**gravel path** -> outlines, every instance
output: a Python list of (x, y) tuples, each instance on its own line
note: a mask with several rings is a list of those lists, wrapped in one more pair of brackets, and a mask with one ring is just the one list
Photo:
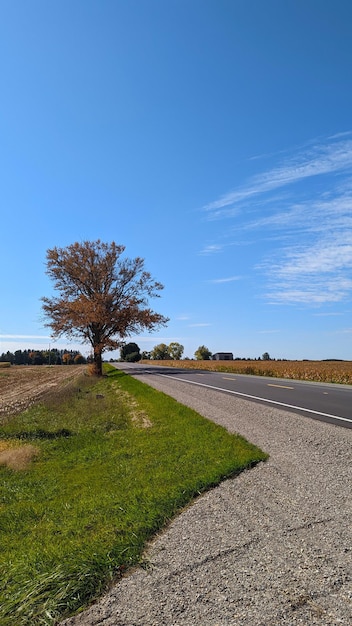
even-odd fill
[(95, 605), (80, 615), (62, 622), (67, 626), (263, 626), (289, 625), (352, 626), (352, 503), (351, 492), (352, 430), (336, 427), (265, 406), (157, 376), (148, 375), (137, 377), (170, 395), (233, 432), (238, 432), (270, 454), (269, 461), (224, 482), (218, 487), (200, 497), (180, 515), (151, 544), (146, 553), (151, 568), (145, 570), (137, 568), (124, 578)]

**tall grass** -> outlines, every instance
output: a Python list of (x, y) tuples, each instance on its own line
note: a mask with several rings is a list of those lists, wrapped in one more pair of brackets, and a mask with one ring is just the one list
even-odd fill
[(26, 468), (18, 471), (0, 465), (0, 572), (1, 576), (0, 605), (0, 626), (54, 624), (60, 619), (76, 611), (96, 597), (129, 566), (138, 563), (147, 540), (196, 495), (247, 467), (266, 458), (264, 453), (240, 437), (231, 434), (165, 395), (108, 366), (108, 375), (94, 386), (84, 381), (74, 388), (65, 390), (66, 398), (52, 398), (7, 421), (0, 429), (0, 440), (19, 447), (30, 443), (40, 450)]

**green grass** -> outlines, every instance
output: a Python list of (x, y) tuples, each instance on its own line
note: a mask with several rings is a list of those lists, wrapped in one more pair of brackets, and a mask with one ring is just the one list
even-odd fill
[[(68, 397), (53, 398), (12, 418), (0, 427), (0, 440), (6, 439), (17, 445), (29, 443), (39, 448), (40, 453), (27, 469), (21, 471), (0, 467), (0, 626), (53, 624), (84, 606), (102, 593), (127, 567), (140, 562), (146, 541), (197, 495), (247, 467), (267, 458), (263, 452), (240, 437), (233, 435), (167, 396), (107, 365), (107, 377), (93, 385), (80, 380), (80, 391), (73, 388), (65, 391)], [(150, 420), (150, 427), (143, 427), (143, 418)]]

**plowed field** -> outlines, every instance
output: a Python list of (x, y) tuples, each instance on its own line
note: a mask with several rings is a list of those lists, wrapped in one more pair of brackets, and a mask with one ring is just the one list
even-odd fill
[(67, 384), (87, 371), (87, 365), (59, 366), (43, 366), (12, 366), (6, 369), (0, 370), (0, 421), (3, 416), (10, 415), (24, 410), (36, 402), (47, 393), (63, 386)]

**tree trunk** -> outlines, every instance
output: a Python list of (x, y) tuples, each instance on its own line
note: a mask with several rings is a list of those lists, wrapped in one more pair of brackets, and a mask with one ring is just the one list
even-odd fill
[(94, 360), (93, 364), (94, 366), (93, 371), (93, 375), (100, 376), (102, 376), (102, 351), (98, 349), (94, 349)]

